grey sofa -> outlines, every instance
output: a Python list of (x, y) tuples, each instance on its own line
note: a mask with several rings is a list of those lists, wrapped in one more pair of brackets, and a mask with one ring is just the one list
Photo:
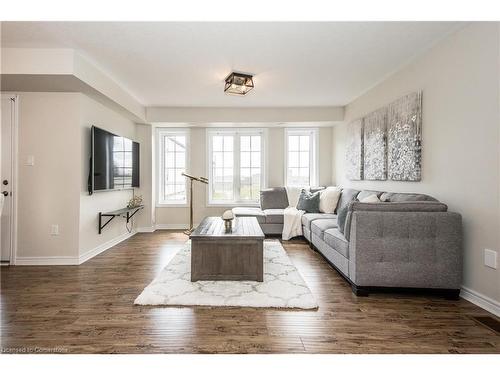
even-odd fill
[(278, 235), (282, 233), (283, 227), (283, 210), (289, 206), (287, 193), (285, 187), (278, 187), (261, 190), (260, 195), (260, 208), (252, 207), (236, 207), (232, 209), (233, 213), (236, 217), (242, 217), (249, 216), (256, 217), (265, 235)]
[[(365, 190), (343, 189), (335, 214), (315, 213), (307, 213), (302, 216), (302, 227), (304, 236), (310, 244), (311, 248), (317, 251), (351, 284), (353, 292), (357, 295), (368, 295), (370, 291), (412, 291), (441, 294), (448, 298), (458, 298), (462, 275), (462, 229), (461, 216), (456, 213), (448, 212), (446, 205), (427, 195), (402, 193), (391, 193)], [(283, 227), (283, 210), (289, 205), (285, 188), (274, 188), (261, 191), (261, 208), (237, 208), (233, 209), (236, 216), (256, 216), (265, 234), (280, 234)], [(348, 207), (344, 227), (339, 229), (338, 211), (343, 207)], [(382, 203), (362, 203), (358, 201), (375, 193)]]

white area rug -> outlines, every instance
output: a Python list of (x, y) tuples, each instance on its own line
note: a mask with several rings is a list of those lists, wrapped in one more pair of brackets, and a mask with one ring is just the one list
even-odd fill
[(292, 263), (279, 241), (264, 241), (264, 282), (246, 281), (190, 281), (190, 241), (188, 241), (163, 270), (159, 276), (152, 281), (136, 299), (134, 303), (140, 305), (231, 306), (312, 309), (318, 307), (316, 300), (295, 266)]

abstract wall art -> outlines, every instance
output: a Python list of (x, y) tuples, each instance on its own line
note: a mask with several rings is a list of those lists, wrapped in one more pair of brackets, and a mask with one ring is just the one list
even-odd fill
[(364, 148), (363, 156), (363, 176), (365, 180), (387, 180), (387, 106), (364, 117), (363, 122), (363, 126), (364, 140), (363, 144)]
[(388, 105), (388, 120), (387, 127), (388, 137), (387, 154), (388, 176), (390, 180), (399, 181), (421, 181), (421, 174), (422, 110), (422, 92), (414, 92), (403, 97)]
[(346, 161), (346, 177), (350, 180), (363, 180), (363, 120), (359, 119), (348, 124), (347, 129)]

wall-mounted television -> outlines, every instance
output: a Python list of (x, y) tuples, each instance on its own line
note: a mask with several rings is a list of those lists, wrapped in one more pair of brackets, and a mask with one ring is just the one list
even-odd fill
[(92, 125), (91, 132), (91, 150), (90, 169), (88, 185), (89, 194), (99, 191), (129, 189), (135, 187), (139, 187), (139, 154), (140, 144), (127, 138), (119, 136)]

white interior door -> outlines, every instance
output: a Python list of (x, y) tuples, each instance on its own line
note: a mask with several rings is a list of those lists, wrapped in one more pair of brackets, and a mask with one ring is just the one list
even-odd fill
[(14, 126), (16, 119), (16, 96), (2, 94), (1, 101), (1, 115), (0, 148), (0, 199), (1, 221), (0, 239), (1, 251), (1, 262), (9, 262), (11, 257), (11, 252), (13, 244), (13, 200), (12, 196), (13, 186), (13, 174)]

